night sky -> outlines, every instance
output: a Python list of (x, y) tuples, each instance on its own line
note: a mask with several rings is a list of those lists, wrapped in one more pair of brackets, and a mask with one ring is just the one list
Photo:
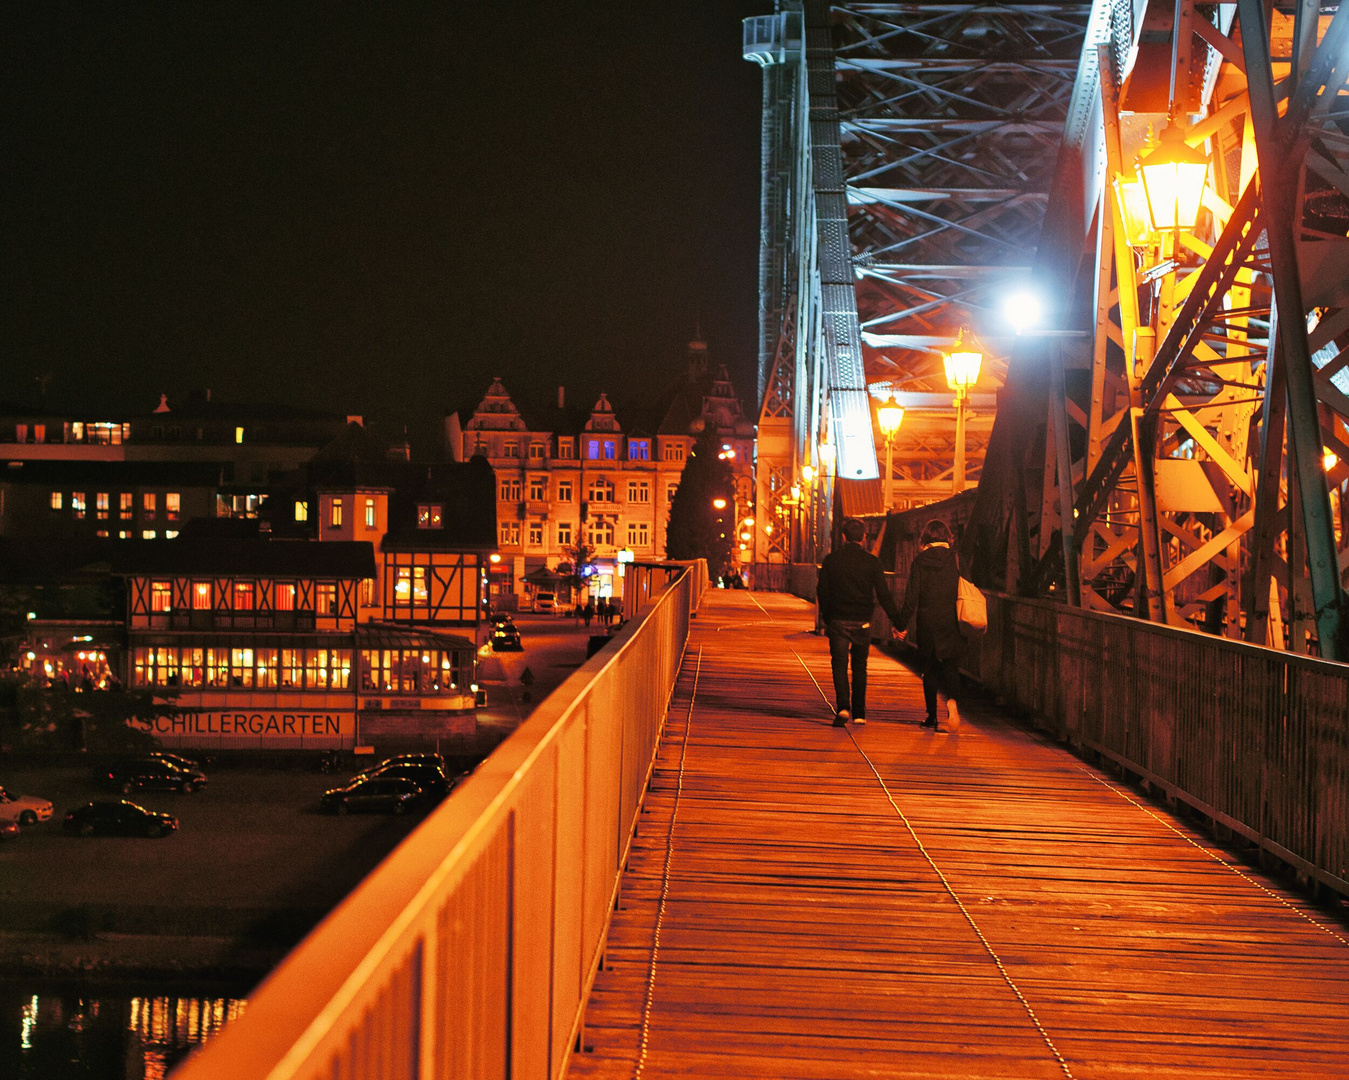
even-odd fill
[(771, 11), (772, 3), (559, 4), (367, 3), (353, 4), (6, 4), (0, 18), (3, 59), (0, 335), (5, 377), (0, 400), (36, 405), (43, 373), (53, 406), (143, 411), (196, 387), (211, 387), (217, 400), (265, 400), (344, 411), (421, 428), (450, 408), (476, 402), (494, 373), (523, 388), (567, 384), (573, 394), (647, 400), (681, 369), (686, 343), (699, 319), (715, 359), (727, 361), (743, 398), (752, 400), (756, 325), (760, 71), (740, 58), (740, 18)]

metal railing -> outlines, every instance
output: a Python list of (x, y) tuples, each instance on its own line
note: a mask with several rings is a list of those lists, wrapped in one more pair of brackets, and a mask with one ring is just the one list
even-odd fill
[(252, 995), (245, 1014), (176, 1071), (178, 1080), (271, 1080), (423, 1078), (560, 1077), (579, 1034), (584, 1004), (599, 963), (618, 885), (706, 570), (694, 565), (673, 580), (644, 615), (630, 621), (611, 643), (551, 694), (515, 733), (292, 952)]
[(1042, 718), (1052, 734), (1103, 755), (1338, 892), (1349, 895), (1349, 666), (1120, 616), (1084, 611), (1051, 602), (989, 595), (989, 630), (968, 658), (968, 666), (985, 687)]

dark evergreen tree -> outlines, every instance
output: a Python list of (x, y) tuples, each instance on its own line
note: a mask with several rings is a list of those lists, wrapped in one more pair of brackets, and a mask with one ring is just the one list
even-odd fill
[[(671, 505), (667, 532), (666, 555), (671, 559), (706, 558), (709, 574), (714, 578), (725, 572), (729, 565), (733, 541), (737, 530), (734, 479), (730, 463), (718, 457), (720, 443), (714, 430), (705, 428), (698, 436)], [(724, 506), (715, 506), (720, 499)]]

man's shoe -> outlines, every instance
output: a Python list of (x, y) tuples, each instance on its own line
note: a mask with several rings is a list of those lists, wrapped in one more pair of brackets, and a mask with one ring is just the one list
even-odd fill
[(921, 727), (935, 731), (938, 727), (938, 721), (936, 716), (927, 716), (921, 724)]
[(833, 726), (838, 727), (844, 727), (852, 718), (848, 710), (839, 710), (836, 714), (833, 722)]
[(865, 717), (861, 715), (858, 715), (853, 718), (854, 726), (863, 726), (867, 723)]
[(961, 723), (961, 719), (956, 700), (947, 700), (947, 731), (954, 734), (959, 728)]

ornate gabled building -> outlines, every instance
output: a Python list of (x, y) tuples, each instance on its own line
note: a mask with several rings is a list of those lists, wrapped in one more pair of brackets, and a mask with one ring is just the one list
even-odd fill
[(707, 425), (713, 425), (737, 474), (738, 520), (751, 514), (754, 434), (724, 366), (709, 377), (706, 344), (698, 339), (690, 344), (688, 373), (666, 396), (663, 406), (647, 415), (636, 409), (620, 416), (604, 392), (585, 413), (568, 408), (565, 389), (558, 387), (556, 406), (525, 415), (500, 378), (494, 378), (476, 409), (446, 418), (446, 439), (451, 458), (462, 461), (485, 456), (496, 474), (498, 549), (489, 589), (493, 606), (530, 605), (539, 592), (565, 590), (558, 603), (572, 602), (565, 584), (552, 582), (546, 572), (573, 561), (578, 542), (590, 546), (595, 572), (587, 591), (594, 597), (616, 595), (622, 560), (663, 558), (669, 510), (694, 441)]

